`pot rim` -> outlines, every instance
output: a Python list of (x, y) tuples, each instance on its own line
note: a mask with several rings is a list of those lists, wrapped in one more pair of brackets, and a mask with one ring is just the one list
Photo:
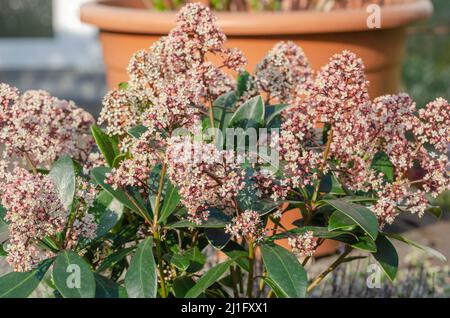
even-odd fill
[[(338, 10), (327, 12), (303, 11), (263, 12), (215, 12), (220, 27), (227, 35), (240, 36), (285, 35), (296, 34), (332, 33), (363, 31), (374, 31), (367, 28), (367, 19), (369, 15), (365, 8), (360, 9)], [(103, 31), (126, 33), (165, 35), (175, 26), (175, 12), (157, 12), (144, 9), (119, 6), (120, 0), (100, 0), (102, 1), (82, 4), (80, 11), (80, 21), (95, 25)], [(403, 27), (411, 23), (425, 19), (431, 16), (433, 11), (433, 6), (430, 0), (412, 0), (406, 3), (381, 6), (381, 29), (389, 29)]]

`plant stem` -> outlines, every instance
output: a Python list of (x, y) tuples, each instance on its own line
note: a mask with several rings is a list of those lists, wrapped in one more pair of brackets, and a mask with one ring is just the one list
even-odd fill
[(239, 298), (238, 281), (237, 273), (234, 265), (233, 264), (230, 268), (230, 274), (232, 279), (232, 283), (233, 293), (235, 298)]
[(28, 153), (25, 151), (24, 153), (26, 160), (34, 174), (37, 174), (38, 172), (35, 165), (32, 160)]
[(155, 201), (155, 207), (153, 212), (154, 216), (153, 223), (153, 236), (155, 241), (156, 249), (156, 255), (158, 263), (160, 280), (161, 284), (161, 294), (162, 298), (167, 298), (167, 293), (164, 279), (163, 270), (163, 265), (161, 249), (161, 243), (160, 239), (158, 222), (159, 210), (161, 199), (164, 183), (164, 179), (166, 171), (166, 165), (163, 161), (162, 165), (159, 182), (157, 195)]
[[(328, 133), (327, 141), (325, 149), (323, 153), (323, 161), (320, 168), (322, 174), (325, 164), (325, 163), (328, 158), (332, 141), (333, 133), (333, 127), (331, 127)], [(318, 181), (315, 187), (311, 200), (311, 204), (313, 209), (315, 208), (315, 203), (317, 199), (320, 186), (320, 181)]]
[(255, 254), (254, 246), (253, 244), (253, 240), (249, 238), (248, 243), (249, 249), (248, 254), (249, 264), (249, 268), (247, 286), (247, 297), (250, 298), (252, 297), (253, 287), (254, 264)]
[(167, 298), (167, 294), (164, 277), (163, 272), (163, 265), (161, 251), (160, 239), (158, 231), (154, 231), (153, 234), (154, 239), (156, 247), (156, 255), (158, 263), (159, 274), (160, 278), (161, 290), (161, 297), (163, 298)]
[(166, 171), (166, 163), (164, 162), (163, 161), (162, 165), (157, 195), (155, 201), (154, 216), (153, 231), (157, 230), (158, 218), (159, 214), (159, 210), (161, 199), (164, 183), (164, 179)]
[(344, 261), (346, 257), (352, 250), (352, 248), (348, 246), (346, 246), (346, 248), (344, 252), (340, 255), (338, 259), (334, 262), (323, 272), (312, 281), (309, 285), (307, 289), (307, 293), (311, 293), (312, 290), (330, 273), (335, 269)]

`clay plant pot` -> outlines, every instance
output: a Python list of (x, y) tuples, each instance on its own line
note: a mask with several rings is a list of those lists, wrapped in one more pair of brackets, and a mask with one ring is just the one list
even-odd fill
[[(326, 63), (333, 54), (346, 50), (352, 51), (364, 60), (372, 97), (398, 92), (399, 88), (402, 62), (405, 52), (406, 27), (411, 23), (427, 18), (432, 14), (433, 8), (430, 0), (403, 0), (398, 3), (381, 7), (381, 29), (368, 29), (367, 20), (370, 14), (364, 9), (337, 10), (329, 12), (305, 11), (279, 12), (253, 12), (249, 13), (233, 12), (217, 12), (219, 24), (228, 37), (227, 46), (240, 48), (246, 55), (249, 62), (247, 69), (252, 72), (256, 65), (277, 42), (290, 40), (295, 42), (303, 48), (313, 68), (317, 70)], [(102, 44), (109, 88), (116, 87), (119, 82), (127, 81), (126, 67), (130, 58), (135, 51), (148, 47), (163, 35), (166, 35), (175, 24), (175, 12), (157, 12), (145, 9), (142, 0), (108, 0), (84, 4), (81, 8), (81, 20), (97, 26), (100, 30), (100, 40)]]

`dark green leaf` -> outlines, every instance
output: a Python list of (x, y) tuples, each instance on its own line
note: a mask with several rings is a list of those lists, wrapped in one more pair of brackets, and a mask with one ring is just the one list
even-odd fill
[(115, 226), (122, 215), (124, 207), (122, 203), (117, 200), (110, 194), (103, 189), (97, 196), (94, 202), (94, 205), (89, 212), (93, 213), (98, 221), (97, 228), (97, 237), (103, 236), (106, 234)]
[(220, 250), (221, 249), (230, 241), (231, 237), (229, 234), (225, 233), (225, 229), (221, 229), (207, 228), (205, 231), (206, 238), (207, 238), (211, 245)]
[(130, 247), (128, 248), (120, 249), (106, 257), (96, 271), (98, 273), (100, 273), (105, 270), (113, 266), (123, 259), (125, 257), (132, 251), (133, 251), (135, 247)]
[(376, 244), (373, 240), (373, 239), (368, 236), (360, 236), (362, 237), (358, 237), (358, 242), (350, 245), (353, 247), (362, 250), (372, 252), (377, 252), (377, 248)]
[(330, 216), (330, 218), (328, 224), (328, 230), (331, 231), (337, 230), (348, 231), (353, 231), (357, 226), (357, 224), (349, 217), (345, 214), (337, 210)]
[[(216, 128), (222, 129), (223, 133), (228, 126), (231, 118), (233, 114), (232, 108), (236, 102), (236, 97), (234, 92), (230, 92), (224, 94), (220, 96), (214, 101), (213, 106), (213, 112), (215, 123)], [(223, 145), (223, 140), (222, 143), (218, 143)]]
[(117, 283), (112, 280), (102, 276), (95, 272), (94, 276), (96, 284), (95, 298), (127, 298), (127, 296), (125, 288), (121, 286)]
[(265, 110), (266, 114), (265, 115), (265, 122), (266, 127), (276, 127), (279, 126), (274, 124), (274, 123), (281, 118), (281, 114), (284, 110), (288, 108), (290, 106), (287, 104), (278, 104), (280, 105), (267, 106)]
[(442, 218), (441, 217), (443, 212), (441, 207), (437, 206), (432, 206), (426, 210), (426, 212), (431, 214), (435, 216), (438, 219)]
[(195, 284), (194, 280), (190, 277), (185, 276), (181, 276), (176, 278), (173, 284), (173, 291), (175, 295), (176, 298), (184, 298), (186, 294)]
[(164, 198), (163, 204), (160, 212), (159, 217), (158, 223), (165, 223), (165, 222), (169, 216), (173, 213), (180, 201), (180, 196), (178, 192), (178, 189), (169, 182), (167, 182), (167, 185), (165, 193)]
[(238, 98), (242, 97), (247, 90), (248, 88), (248, 83), (250, 76), (250, 75), (247, 71), (243, 71), (238, 74), (237, 81), (237, 87), (236, 94), (237, 98)]
[(239, 265), (242, 269), (248, 272), (249, 268), (249, 263), (247, 257), (248, 257), (248, 253), (246, 249), (245, 249), (240, 245), (234, 241), (230, 240), (228, 243), (221, 251), (227, 255), (230, 259), (234, 259), (235, 263)]
[(186, 293), (185, 298), (195, 298), (197, 297), (213, 284), (220, 279), (221, 276), (227, 271), (233, 260), (228, 260), (213, 267), (206, 272), (200, 279), (196, 281), (195, 285)]
[(108, 166), (112, 167), (115, 159), (120, 153), (117, 138), (108, 136), (107, 134), (102, 131), (99, 127), (94, 124), (91, 127), (91, 131), (94, 138), (99, 149), (103, 155), (106, 162)]
[(392, 282), (395, 278), (397, 273), (398, 265), (398, 256), (395, 248), (388, 238), (383, 235), (379, 235), (376, 241), (377, 252), (372, 254), (378, 262), (387, 276)]
[(157, 294), (157, 269), (153, 254), (153, 241), (151, 236), (140, 243), (136, 252), (132, 259), (128, 270), (125, 277), (125, 284), (129, 297), (134, 298), (155, 298)]
[(236, 128), (241, 128), (245, 130), (249, 128), (258, 128), (263, 126), (264, 122), (265, 107), (263, 100), (261, 96), (257, 96), (252, 98), (240, 106), (233, 115), (228, 126)]
[(367, 208), (361, 205), (355, 204), (348, 201), (344, 199), (327, 199), (323, 201), (332, 206), (339, 211), (343, 213), (351, 219), (363, 229), (372, 239), (376, 240), (378, 233), (378, 221), (375, 215)]
[(306, 296), (307, 282), (307, 276), (303, 267), (294, 255), (279, 245), (268, 243), (260, 244), (261, 255), (269, 278), (278, 288), (277, 290), (282, 291), (286, 297), (300, 298)]
[(122, 162), (123, 161), (127, 158), (127, 154), (120, 154), (114, 158), (113, 162), (112, 167), (116, 168), (119, 167)]
[(91, 174), (94, 180), (106, 191), (110, 194), (116, 199), (127, 207), (136, 212), (140, 215), (144, 217), (144, 213), (147, 213), (145, 207), (142, 202), (142, 198), (137, 198), (134, 196), (130, 199), (124, 191), (120, 189), (115, 189), (110, 185), (105, 183), (106, 174), (111, 172), (111, 169), (106, 167), (97, 167), (92, 170)]
[(383, 173), (386, 178), (389, 182), (393, 182), (394, 180), (394, 167), (390, 160), (388, 156), (385, 152), (380, 151), (375, 154), (371, 164), (371, 168), (379, 172)]
[(37, 269), (31, 271), (25, 272), (12, 272), (1, 277), (0, 278), (0, 298), (25, 298), (29, 296), (37, 287), (41, 281), (54, 259), (48, 259), (40, 264)]
[(224, 228), (232, 219), (219, 210), (214, 208), (209, 209), (210, 214), (208, 220), (199, 225), (193, 223), (188, 220), (183, 220), (167, 225), (168, 228), (181, 228), (185, 227), (200, 228)]
[(53, 181), (58, 191), (59, 197), (64, 207), (68, 209), (72, 203), (74, 198), (76, 182), (76, 176), (74, 163), (70, 157), (64, 155), (57, 160), (50, 171), (49, 176)]
[(427, 253), (428, 255), (433, 257), (439, 260), (444, 263), (447, 263), (447, 260), (445, 256), (441, 253), (432, 248), (419, 244), (404, 237), (398, 234), (388, 233), (383, 233), (384, 235), (402, 242), (417, 248)]
[(139, 139), (141, 135), (145, 133), (148, 129), (148, 128), (142, 125), (138, 125), (138, 126), (133, 127), (127, 130), (127, 133), (131, 136), (136, 139)]
[(53, 279), (56, 286), (61, 295), (66, 298), (91, 298), (95, 297), (95, 292), (96, 286), (94, 276), (90, 267), (85, 260), (76, 253), (71, 251), (63, 251), (58, 254), (53, 269)]

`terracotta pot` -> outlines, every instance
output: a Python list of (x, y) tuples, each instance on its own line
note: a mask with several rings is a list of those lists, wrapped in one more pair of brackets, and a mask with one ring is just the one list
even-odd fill
[[(314, 69), (318, 69), (329, 61), (330, 56), (343, 50), (353, 51), (364, 60), (370, 85), (371, 97), (398, 92), (399, 88), (402, 62), (405, 49), (406, 28), (409, 24), (430, 17), (433, 9), (430, 0), (405, 0), (400, 4), (384, 6), (381, 10), (381, 29), (368, 29), (367, 24), (368, 14), (365, 9), (337, 10), (325, 13), (312, 11), (282, 12), (254, 12), (250, 13), (218, 12), (219, 24), (228, 37), (227, 46), (240, 48), (246, 55), (249, 61), (247, 69), (251, 72), (255, 66), (276, 43), (283, 40), (292, 40), (303, 48)], [(108, 86), (111, 88), (128, 79), (125, 69), (132, 54), (139, 49), (147, 48), (162, 35), (166, 35), (175, 24), (175, 12), (155, 12), (144, 8), (142, 0), (110, 0), (84, 4), (81, 8), (81, 20), (99, 27), (107, 75)]]

